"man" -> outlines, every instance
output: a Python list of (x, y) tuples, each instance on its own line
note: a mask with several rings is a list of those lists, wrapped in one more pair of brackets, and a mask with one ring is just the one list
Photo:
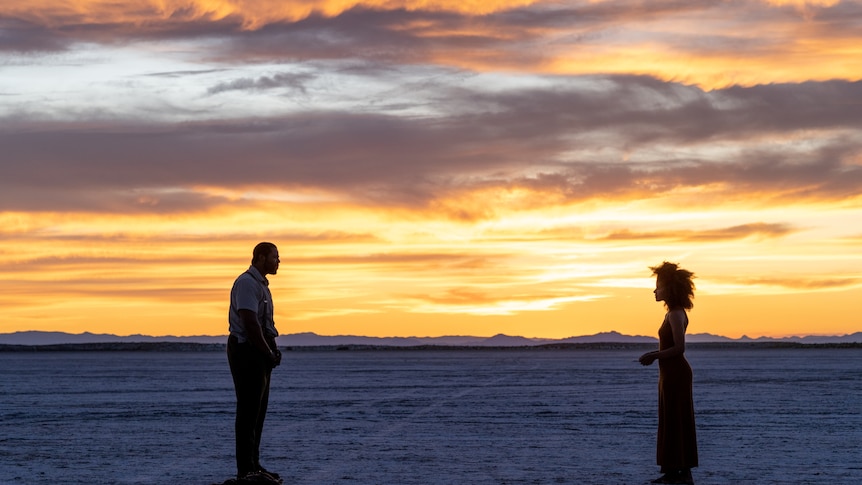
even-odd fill
[(273, 243), (262, 242), (254, 247), (251, 266), (234, 281), (230, 297), (229, 320), (230, 334), (227, 345), (227, 354), (237, 399), (235, 427), (237, 476), (240, 483), (282, 483), (277, 473), (269, 472), (262, 467), (259, 460), (261, 435), (268, 404), (271, 370), (281, 363), (281, 354), (274, 340), (278, 335), (273, 319), (273, 303), (266, 276), (276, 274), (280, 263), (277, 247)]

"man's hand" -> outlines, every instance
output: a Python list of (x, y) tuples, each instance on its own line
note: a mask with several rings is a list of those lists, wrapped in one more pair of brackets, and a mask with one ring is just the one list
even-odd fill
[(271, 370), (279, 365), (280, 365), (282, 357), (281, 351), (276, 348), (274, 350), (270, 350), (266, 355), (266, 360)]

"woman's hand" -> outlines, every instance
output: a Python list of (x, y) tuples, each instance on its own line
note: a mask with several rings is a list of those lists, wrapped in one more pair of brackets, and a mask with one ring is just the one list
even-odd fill
[(652, 351), (642, 355), (638, 360), (642, 365), (647, 366), (651, 365), (657, 358), (657, 351)]

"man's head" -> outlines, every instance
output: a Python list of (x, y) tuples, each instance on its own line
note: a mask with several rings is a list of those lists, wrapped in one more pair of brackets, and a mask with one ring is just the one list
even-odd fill
[(261, 242), (256, 245), (253, 251), (252, 265), (256, 267), (260, 271), (262, 275), (271, 274), (276, 274), (279, 266), (280, 261), (277, 247), (273, 243), (267, 242)]

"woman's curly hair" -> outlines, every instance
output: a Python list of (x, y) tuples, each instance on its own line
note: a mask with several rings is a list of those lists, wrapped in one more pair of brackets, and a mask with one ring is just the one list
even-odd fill
[(669, 309), (678, 308), (682, 308), (689, 309), (693, 308), (693, 302), (695, 285), (693, 284), (694, 273), (681, 268), (676, 264), (665, 261), (661, 265), (650, 268), (657, 279), (657, 284), (665, 289), (665, 304)]

